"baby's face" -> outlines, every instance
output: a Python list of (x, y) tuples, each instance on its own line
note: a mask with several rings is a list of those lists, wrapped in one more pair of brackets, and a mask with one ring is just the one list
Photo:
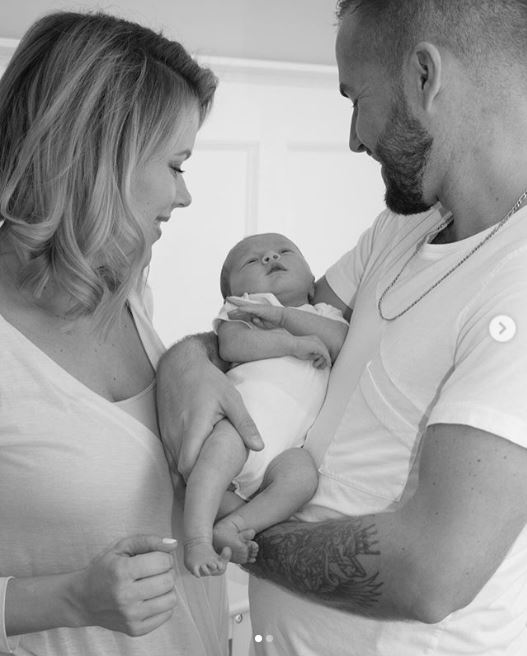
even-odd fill
[(230, 254), (230, 289), (232, 295), (240, 296), (246, 293), (256, 293), (260, 292), (272, 293), (285, 305), (308, 303), (308, 295), (312, 290), (314, 277), (305, 259), (294, 243), (282, 235), (277, 234), (253, 235), (244, 241)]

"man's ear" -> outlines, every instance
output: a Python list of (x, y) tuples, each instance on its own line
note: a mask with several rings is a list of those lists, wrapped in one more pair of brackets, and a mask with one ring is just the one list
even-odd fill
[(440, 51), (436, 46), (428, 42), (420, 42), (414, 49), (411, 56), (407, 70), (410, 84), (409, 88), (411, 93), (415, 100), (425, 112), (429, 112), (436, 98), (440, 91), (442, 83), (442, 60)]

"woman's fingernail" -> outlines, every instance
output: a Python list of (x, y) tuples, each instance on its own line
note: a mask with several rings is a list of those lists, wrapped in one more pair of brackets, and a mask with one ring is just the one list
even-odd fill
[(176, 544), (177, 544), (177, 539), (171, 538), (163, 538), (162, 542), (165, 544), (171, 544), (169, 545)]

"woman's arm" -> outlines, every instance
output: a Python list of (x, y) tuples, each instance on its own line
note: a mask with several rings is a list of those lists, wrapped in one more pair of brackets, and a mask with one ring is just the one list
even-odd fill
[(181, 474), (186, 478), (192, 469), (204, 442), (220, 419), (227, 417), (236, 429), (249, 449), (261, 450), (264, 446), (255, 424), (246, 409), (239, 393), (223, 372), (230, 366), (219, 358), (216, 334), (211, 332), (187, 337), (169, 349), (162, 358), (157, 368), (157, 406), (159, 426), (164, 445)]
[(148, 633), (162, 624), (170, 617), (178, 601), (174, 588), (176, 578), (171, 554), (178, 544), (175, 540), (143, 535), (122, 539), (93, 560), (87, 568), (72, 572), (47, 576), (14, 578), (8, 581), (5, 602), (5, 630), (8, 637), (60, 627), (98, 626), (136, 636)]

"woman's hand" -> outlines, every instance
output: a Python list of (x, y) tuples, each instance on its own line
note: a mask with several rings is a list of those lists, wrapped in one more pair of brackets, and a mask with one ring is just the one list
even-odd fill
[(229, 319), (245, 321), (254, 325), (259, 328), (266, 329), (280, 328), (283, 327), (284, 308), (279, 306), (273, 306), (268, 304), (247, 302), (237, 297), (228, 297), (226, 300), (230, 303), (237, 306), (237, 309), (228, 311)]
[(177, 545), (177, 541), (149, 535), (138, 535), (122, 539), (105, 552), (95, 558), (87, 568), (78, 573), (73, 587), (74, 604), (77, 610), (80, 626), (100, 626), (110, 630), (122, 632), (132, 636), (139, 636), (150, 632), (160, 626), (170, 618), (178, 601), (175, 589), (176, 577), (173, 565), (173, 553)]
[(162, 359), (157, 374), (157, 404), (159, 425), (164, 445), (172, 463), (177, 463), (177, 468), (186, 480), (193, 467), (204, 442), (218, 421), (226, 417), (233, 425), (240, 435), (247, 447), (254, 450), (262, 450), (263, 443), (256, 427), (245, 407), (239, 393), (223, 372), (212, 363), (203, 342), (207, 335), (190, 337), (173, 347)]

